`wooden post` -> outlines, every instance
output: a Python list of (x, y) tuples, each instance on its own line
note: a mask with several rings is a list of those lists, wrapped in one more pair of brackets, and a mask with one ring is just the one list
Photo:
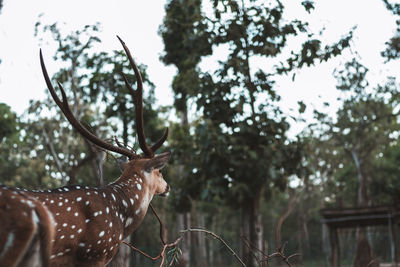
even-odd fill
[(334, 267), (340, 267), (340, 251), (338, 234), (338, 230), (336, 227), (328, 226), (329, 227), (331, 248), (331, 266)]

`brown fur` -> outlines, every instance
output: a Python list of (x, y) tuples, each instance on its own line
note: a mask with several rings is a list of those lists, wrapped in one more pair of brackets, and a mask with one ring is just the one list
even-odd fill
[[(116, 181), (104, 187), (96, 188), (90, 188), (82, 186), (68, 186), (56, 189), (36, 192), (12, 188), (0, 187), (0, 218), (5, 218), (0, 226), (0, 266), (30, 266), (40, 258), (43, 266), (103, 266), (112, 259), (121, 243), (129, 235), (141, 224), (147, 211), (149, 203), (154, 195), (166, 194), (170, 189), (158, 169), (163, 167), (170, 157), (170, 153), (165, 153), (152, 159), (136, 159), (127, 163), (121, 177)], [(150, 173), (144, 171), (149, 169)]]
[[(49, 256), (51, 249), (51, 244), (50, 240), (53, 238), (54, 230), (47, 208), (38, 201), (28, 196), (21, 192), (16, 192), (0, 188), (0, 217), (2, 221), (0, 225), (0, 266), (27, 266), (31, 265), (31, 257), (36, 257), (30, 253), (34, 246), (39, 242), (41, 254), (40, 259), (43, 267), (49, 267)], [(36, 215), (37, 221), (34, 220)]]

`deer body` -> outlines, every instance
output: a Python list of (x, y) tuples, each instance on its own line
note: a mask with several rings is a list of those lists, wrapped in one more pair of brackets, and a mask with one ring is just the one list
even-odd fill
[[(31, 247), (33, 238), (38, 229), (36, 223), (40, 221), (36, 210), (40, 208), (47, 218), (47, 222), (45, 231), (51, 240), (49, 260), (51, 266), (103, 266), (110, 261), (117, 251), (121, 242), (135, 230), (141, 223), (147, 211), (150, 202), (154, 195), (166, 195), (169, 191), (169, 187), (158, 170), (169, 160), (170, 153), (166, 152), (152, 159), (143, 159), (130, 162), (125, 166), (125, 170), (120, 178), (107, 186), (98, 188), (92, 188), (81, 186), (67, 186), (51, 190), (41, 191), (33, 191), (13, 189), (5, 187), (0, 187), (0, 207), (13, 206), (15, 202), (23, 205), (25, 215), (30, 223), (22, 222), (22, 226), (15, 234), (25, 234), (24, 247)], [(14, 266), (2, 264), (12, 257), (5, 257), (6, 253), (12, 253), (14, 246), (19, 247), (15, 242), (21, 239), (12, 237), (13, 230), (7, 238), (1, 238), (6, 240), (0, 240), (0, 251), (4, 251), (4, 258), (0, 253), (0, 266)], [(10, 210), (2, 209), (5, 218), (11, 218), (7, 213), (21, 213), (21, 210)], [(11, 221), (0, 226), (0, 233), (8, 231), (2, 226), (12, 225)], [(27, 231), (22, 231), (25, 227)]]
[(123, 146), (115, 139), (117, 146), (98, 138), (85, 128), (74, 116), (68, 105), (65, 92), (59, 83), (62, 99), (58, 98), (48, 76), (41, 52), (40, 55), (42, 70), (49, 90), (54, 100), (74, 128), (92, 143), (106, 150), (116, 152), (129, 158), (129, 162), (121, 164), (122, 174), (116, 181), (104, 187), (92, 188), (78, 185), (61, 187), (53, 190), (37, 191), (0, 186), (0, 267), (33, 266), (40, 260), (42, 266), (103, 266), (109, 262), (116, 253), (122, 241), (134, 231), (142, 222), (152, 199), (154, 195), (166, 196), (169, 191), (169, 187), (159, 171), (169, 160), (171, 153), (165, 152), (158, 155), (154, 153), (163, 143), (166, 139), (168, 134), (168, 128), (163, 136), (152, 146), (147, 146), (143, 128), (142, 93), (142, 79), (128, 49), (120, 38), (119, 39), (137, 76), (137, 90), (132, 89), (124, 75), (123, 76), (127, 87), (135, 102), (136, 114), (136, 124), (139, 142), (144, 155), (139, 155)]

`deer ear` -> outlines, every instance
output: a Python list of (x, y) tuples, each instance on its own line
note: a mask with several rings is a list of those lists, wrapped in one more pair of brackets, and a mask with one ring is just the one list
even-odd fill
[(144, 168), (146, 172), (150, 172), (155, 169), (162, 169), (166, 164), (169, 160), (171, 155), (171, 152), (165, 152), (155, 156), (154, 158), (148, 160), (146, 163)]

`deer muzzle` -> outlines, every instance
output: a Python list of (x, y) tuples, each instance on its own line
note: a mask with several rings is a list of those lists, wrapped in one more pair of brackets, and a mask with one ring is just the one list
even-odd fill
[(164, 192), (160, 194), (160, 196), (165, 197), (167, 197), (169, 194), (170, 190), (170, 186), (168, 185), (167, 184), (165, 191)]

